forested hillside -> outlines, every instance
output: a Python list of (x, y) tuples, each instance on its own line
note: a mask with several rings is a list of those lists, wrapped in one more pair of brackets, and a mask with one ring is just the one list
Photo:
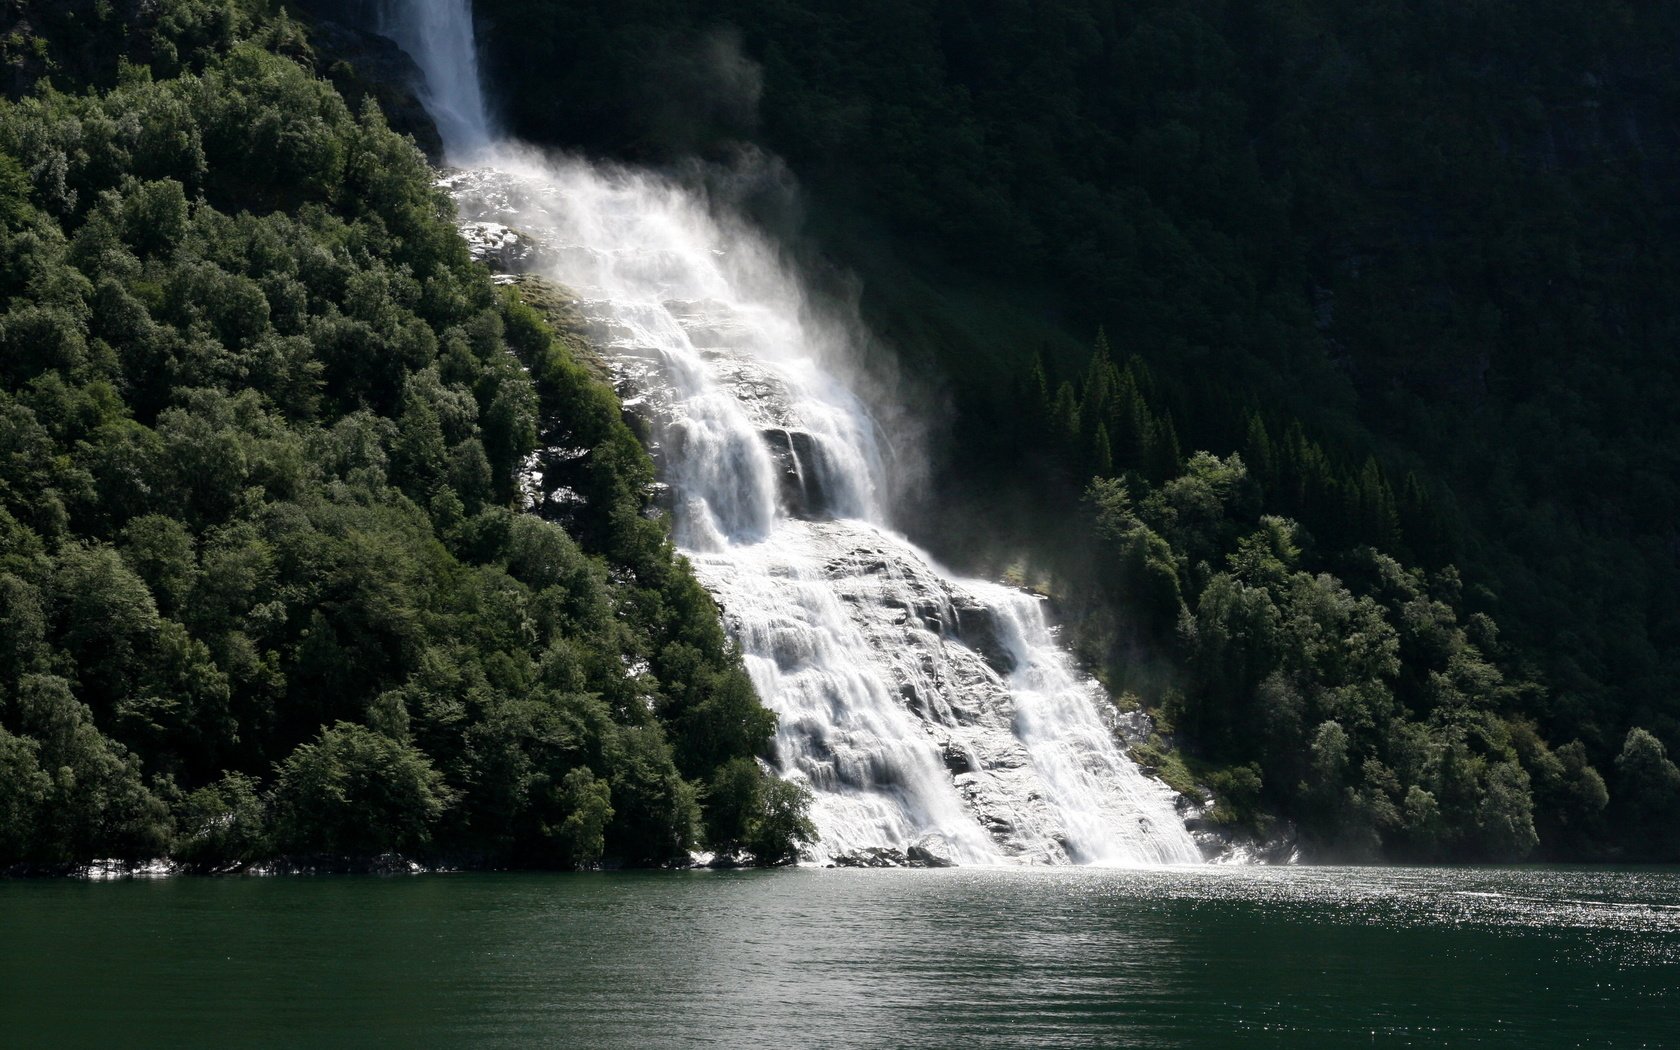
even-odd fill
[[(354, 112), (317, 65), (309, 27), (258, 0), (13, 3), (0, 18), (10, 97), (0, 103), (0, 868), (167, 855), (211, 868), (291, 855), (307, 866), (391, 851), (453, 863), (563, 866), (663, 863), (702, 843), (780, 861), (806, 833), (797, 791), (762, 774), (754, 759), (774, 729), (721, 628), (716, 608), (669, 544), (663, 519), (646, 503), (652, 468), (606, 387), (513, 291), (499, 290), (469, 257), (421, 153), (367, 102)], [(563, 522), (518, 512), (519, 470), (545, 444), (584, 450), (561, 479), (581, 497)]]
[[(1203, 0), (979, 2), (477, 0), (490, 91), (511, 130), (535, 142), (664, 166), (775, 154), (799, 177), (803, 244), (857, 273), (864, 313), (916, 383), (938, 444), (930, 486), (904, 520), (941, 555), (1046, 588), (1117, 697), (1149, 708), (1162, 732), (1137, 755), (1187, 791), (1214, 788), (1213, 822), (1260, 827), (1284, 816), (1318, 856), (1460, 859), (1680, 857), (1680, 711), (1672, 687), (1680, 665), (1680, 97), (1680, 10), (1667, 5)], [(270, 0), (19, 0), (0, 24), (0, 867), (170, 854), (196, 865), (398, 852), (470, 865), (658, 864), (701, 844), (779, 861), (809, 832), (799, 794), (755, 763), (775, 727), (647, 494), (653, 471), (606, 387), (536, 311), (470, 261), (412, 135), (430, 143), (402, 56), (363, 32), (292, 17)], [(581, 497), (553, 521), (522, 513), (520, 473), (538, 447), (589, 450), (546, 469)]]
[[(656, 163), (762, 145), (787, 159), (803, 185), (813, 231), (862, 277), (864, 311), (910, 361), (939, 370), (957, 409), (925, 538), (958, 557), (1040, 544), (1037, 565), (1087, 617), (1087, 646), (1114, 684), (1162, 710), (1229, 795), (1278, 807), (1325, 841), (1407, 855), (1521, 856), (1535, 840), (1520, 813), (1532, 805), (1540, 852), (1555, 856), (1676, 856), (1680, 721), (1672, 686), (1680, 667), (1680, 354), (1680, 74), (1680, 10), (1671, 5), (1201, 0), (948, 2), (478, 0), (494, 89), (517, 132), (540, 141)], [(1326, 637), (1371, 642), (1358, 668), (1322, 652)], [(1107, 335), (1094, 361), (1065, 349), (1101, 328)], [(929, 291), (907, 292), (918, 259)]]

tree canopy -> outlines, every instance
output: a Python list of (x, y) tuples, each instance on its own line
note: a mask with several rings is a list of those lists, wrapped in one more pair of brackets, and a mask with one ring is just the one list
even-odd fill
[[(623, 0), (477, 0), (493, 83), (516, 129), (533, 139), (660, 163), (698, 153), (733, 163), (759, 146), (782, 156), (802, 182), (803, 233), (858, 273), (864, 315), (897, 347), (902, 374), (930, 375), (955, 410), (921, 532), (945, 556), (964, 561), (1006, 549), (1053, 561), (1090, 478), (1134, 474), (1127, 491), (1139, 511), (1150, 497), (1199, 524), (1127, 534), (1144, 612), (1171, 627), (1174, 591), (1191, 613), (1255, 519), (1251, 505), (1210, 519), (1169, 495), (1195, 450), (1240, 454), (1263, 513), (1290, 518), (1312, 539), (1309, 575), (1330, 570), (1349, 587), (1377, 570), (1342, 564), (1367, 547), (1422, 575), (1428, 602), (1448, 601), (1460, 626), (1498, 621), (1499, 637), (1473, 642), (1518, 694), (1498, 709), (1572, 752), (1568, 770), (1598, 769), (1620, 813), (1614, 766), (1634, 729), (1680, 748), (1673, 682), (1680, 673), (1680, 414), (1680, 297), (1680, 143), (1679, 10), (1672, 5), (1354, 0), (1045, 0), (1036, 3), (824, 0)], [(1618, 816), (1596, 848), (1570, 832), (1540, 837), (1566, 853), (1654, 849)], [(1146, 699), (1197, 673), (1189, 651), (1170, 641)], [(1234, 576), (1213, 597), (1250, 612), (1260, 597)], [(1110, 351), (1094, 363), (1078, 353), (1100, 325)], [(1187, 745), (1214, 754), (1221, 745), (1186, 722)], [(1191, 573), (1168, 575), (1173, 550)], [(1533, 751), (1530, 780), (1551, 763)]]
[[(256, 2), (170, 0), (148, 4), (28, 3), (8, 42), (37, 73), (0, 105), (0, 866), (172, 855), (207, 868), (288, 855), (402, 853), (494, 865), (663, 864), (708, 841), (747, 847), (767, 861), (784, 860), (801, 832), (755, 760), (774, 731), (706, 594), (673, 548), (648, 496), (651, 468), (613, 397), (533, 310), (471, 260), (422, 155), (368, 103), (356, 112), (316, 70), (306, 28)], [(528, 457), (547, 446), (587, 449), (569, 473), (548, 472), (582, 496), (566, 518), (524, 513), (518, 491)]]

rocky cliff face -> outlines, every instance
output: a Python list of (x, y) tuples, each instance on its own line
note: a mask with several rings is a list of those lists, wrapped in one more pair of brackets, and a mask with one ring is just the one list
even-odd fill
[[(461, 206), (464, 234), (474, 255), (524, 291), (571, 289), (565, 325), (596, 346), (666, 485), (676, 540), (719, 607), (759, 694), (780, 719), (770, 761), (776, 773), (812, 791), (811, 818), (822, 834), (805, 859), (836, 864), (894, 865), (1196, 862), (1202, 857), (1174, 808), (1173, 792), (1125, 759), (1102, 688), (1070, 662), (1038, 598), (997, 584), (951, 576), (888, 527), (875, 495), (887, 473), (874, 419), (846, 385), (840, 332), (808, 309), (802, 289), (748, 230), (724, 224), (674, 182), (571, 162), (545, 166), (516, 151), (496, 158), (497, 167), (446, 172), (439, 180)], [(574, 497), (563, 480), (588, 451), (547, 442), (525, 471), (527, 506), (563, 522)]]
[(358, 108), (370, 97), (377, 103), (394, 130), (411, 136), (434, 164), (442, 159), (443, 145), (436, 127), (417, 94), (422, 74), (411, 58), (389, 39), (373, 31), (373, 19), (360, 13), (361, 4), (338, 5), (311, 0), (302, 5), (310, 18), (310, 43), (315, 52), (317, 69), (332, 82), (353, 108)]

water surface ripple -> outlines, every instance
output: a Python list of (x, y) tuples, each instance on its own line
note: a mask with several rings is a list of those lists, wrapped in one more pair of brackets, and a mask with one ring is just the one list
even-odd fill
[(8, 949), (0, 966), (0, 1029), (8, 1045), (422, 1045), (627, 1047), (788, 1045), (826, 1047), (1665, 1046), (1680, 1038), (1680, 873), (1668, 871), (1364, 869), (981, 869), (731, 872), (156, 881), (115, 884), (0, 882), (0, 922)]

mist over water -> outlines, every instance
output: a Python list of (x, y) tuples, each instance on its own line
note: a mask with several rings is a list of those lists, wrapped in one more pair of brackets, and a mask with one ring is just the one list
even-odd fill
[[(1187, 863), (1201, 860), (1164, 784), (1142, 775), (1116, 745), (1113, 709), (1097, 684), (1072, 665), (1036, 597), (990, 583), (953, 577), (890, 527), (894, 459), (855, 374), (855, 327), (815, 306), (773, 244), (695, 192), (659, 175), (549, 157), (492, 135), (477, 81), (468, 0), (396, 0), (389, 9), (392, 37), (417, 59), (451, 162), (467, 166), (444, 177), (475, 249), (506, 270), (539, 274), (571, 290), (629, 408), (651, 428), (653, 454), (669, 493), (675, 539), (718, 601), (759, 693), (780, 718), (774, 751), (777, 773), (812, 789), (820, 841), (808, 858), (819, 861), (876, 850), (957, 863)], [(538, 513), (567, 494), (547, 488), (535, 466), (527, 488)]]

